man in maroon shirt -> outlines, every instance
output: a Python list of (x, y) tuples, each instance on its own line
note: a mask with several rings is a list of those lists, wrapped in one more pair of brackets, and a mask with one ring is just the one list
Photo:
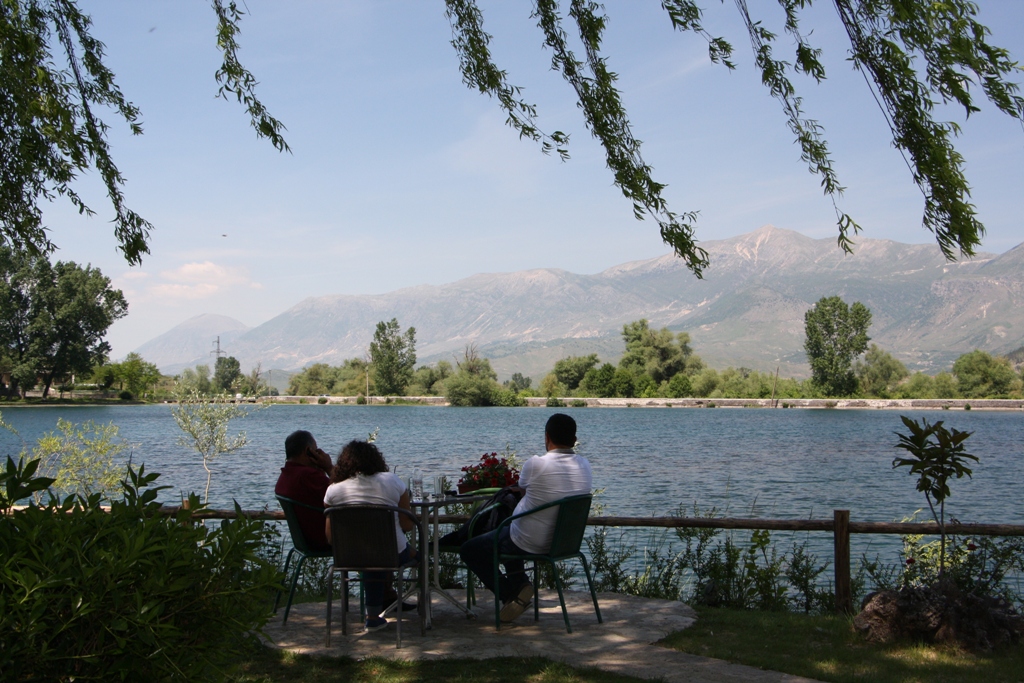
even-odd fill
[[(326, 490), (331, 483), (329, 475), (333, 467), (329, 454), (319, 448), (311, 432), (300, 430), (292, 433), (285, 440), (286, 461), (275, 487), (275, 493), (320, 509), (315, 511), (297, 506), (296, 511), (302, 531), (313, 550), (325, 550), (331, 547), (325, 531), (325, 518), (322, 512)], [(391, 583), (393, 575), (389, 571), (384, 596), (385, 604), (390, 604), (398, 598)], [(403, 610), (415, 610), (416, 604), (403, 603)]]
[[(275, 487), (274, 493), (323, 510), (324, 504), (324, 495), (330, 483), (329, 473), (332, 467), (330, 456), (318, 447), (315, 439), (309, 431), (300, 430), (292, 433), (285, 440), (286, 461)], [(322, 512), (296, 506), (296, 513), (303, 532), (312, 549), (322, 550), (330, 547), (325, 531), (325, 519)]]

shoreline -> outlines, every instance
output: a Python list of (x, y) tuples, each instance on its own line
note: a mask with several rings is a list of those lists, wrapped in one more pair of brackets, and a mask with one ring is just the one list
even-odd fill
[[(598, 398), (560, 397), (561, 408), (685, 408), (698, 409), (721, 408), (878, 410), (941, 410), (1024, 411), (1024, 399), (870, 399), (852, 398), (818, 399), (688, 398)], [(0, 401), (0, 411), (12, 408), (45, 407), (49, 408), (126, 405), (140, 406), (173, 403), (173, 401), (126, 401), (116, 400), (102, 401), (56, 399), (51, 401)], [(229, 399), (233, 403), (250, 403), (263, 402), (282, 405), (358, 405), (356, 396), (274, 396), (257, 399)], [(419, 405), (451, 407), (444, 396), (412, 396), (398, 397), (370, 396), (363, 405)], [(525, 397), (526, 407), (547, 407), (548, 398), (543, 397)]]

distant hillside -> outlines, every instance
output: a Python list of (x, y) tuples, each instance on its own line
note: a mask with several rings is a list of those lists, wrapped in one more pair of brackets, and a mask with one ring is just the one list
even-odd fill
[(222, 346), (230, 345), (232, 341), (252, 328), (228, 316), (208, 314), (203, 314), (190, 319), (144, 344), (135, 350), (147, 360), (156, 364), (164, 374), (176, 374), (184, 368), (202, 363), (212, 366), (215, 361), (210, 352), (214, 350), (213, 342), (219, 335)]
[(909, 245), (883, 240), (860, 239), (854, 256), (843, 255), (832, 238), (817, 240), (767, 225), (757, 231), (727, 240), (703, 242), (712, 262), (704, 280), (696, 280), (679, 259), (669, 255), (620, 265), (590, 276), (553, 269), (478, 275), (440, 286), (418, 286), (372, 296), (331, 295), (306, 299), (273, 319), (232, 339), (230, 350), (246, 367), (260, 360), (264, 367), (298, 368), (313, 362), (340, 363), (343, 359), (365, 354), (376, 322), (394, 317), (417, 330), (417, 351), (422, 363), (451, 357), (472, 342), (504, 378), (517, 370), (538, 380), (561, 356), (594, 352), (612, 362), (623, 352), (620, 334), (623, 323), (645, 317), (655, 326), (690, 332), (696, 352), (715, 367), (742, 366), (766, 370), (780, 366), (783, 375), (808, 375), (803, 349), (803, 313), (820, 297), (838, 294), (848, 301), (861, 301), (873, 311), (871, 338), (913, 368), (934, 371), (949, 367), (957, 356), (976, 347), (1003, 354), (1024, 345), (1024, 244), (1002, 255), (980, 254), (971, 261), (947, 263), (934, 245)]

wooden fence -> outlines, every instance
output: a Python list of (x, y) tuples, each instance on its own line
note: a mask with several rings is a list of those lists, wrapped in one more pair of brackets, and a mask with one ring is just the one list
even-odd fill
[[(790, 531), (813, 531), (832, 532), (834, 549), (834, 573), (835, 601), (837, 611), (848, 614), (853, 613), (851, 582), (850, 534), (937, 535), (941, 532), (936, 522), (851, 522), (849, 510), (833, 510), (833, 519), (802, 520), (695, 517), (629, 517), (597, 516), (588, 518), (588, 526), (666, 528), (697, 528)], [(1024, 536), (1024, 525), (947, 523), (946, 534), (965, 536)], [(205, 509), (194, 513), (195, 519), (234, 519), (239, 516), (235, 510)], [(242, 510), (242, 515), (250, 518), (285, 521), (283, 511), (261, 510)], [(461, 524), (469, 518), (463, 515), (440, 515), (439, 523)], [(176, 514), (180, 508), (166, 506), (161, 510), (168, 515)]]

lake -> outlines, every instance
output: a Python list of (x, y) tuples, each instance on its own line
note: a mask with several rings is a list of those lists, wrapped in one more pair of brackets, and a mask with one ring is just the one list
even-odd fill
[[(902, 518), (925, 504), (905, 470), (892, 471), (894, 432), (903, 428), (897, 411), (763, 409), (567, 408), (579, 424), (580, 452), (590, 459), (606, 514), (629, 516), (671, 515), (679, 505), (713, 507), (730, 515), (782, 518), (828, 518), (836, 508), (849, 509), (853, 520), (886, 521)], [(310, 429), (322, 447), (334, 456), (344, 443), (379, 428), (378, 444), (390, 465), (403, 477), (420, 468), (428, 480), (437, 473), (457, 478), (461, 467), (475, 462), (483, 452), (500, 451), (507, 443), (523, 458), (543, 451), (543, 424), (555, 408), (456, 408), (413, 406), (276, 405), (234, 422), (231, 431), (246, 430), (250, 444), (215, 461), (210, 504), (228, 508), (235, 499), (245, 508), (276, 506), (272, 491), (283, 459), (283, 439), (294, 429)], [(3, 407), (3, 418), (19, 431), (20, 438), (0, 431), (2, 453), (13, 455), (55, 426), (59, 416), (75, 422), (113, 422), (132, 445), (132, 461), (162, 474), (163, 500), (176, 503), (184, 490), (202, 492), (206, 477), (198, 455), (176, 444), (178, 432), (168, 405), (145, 406)], [(962, 521), (1024, 523), (1024, 412), (913, 411), (911, 417), (946, 421), (947, 426), (974, 432), (967, 449), (980, 457), (972, 479), (952, 482), (948, 511)]]

